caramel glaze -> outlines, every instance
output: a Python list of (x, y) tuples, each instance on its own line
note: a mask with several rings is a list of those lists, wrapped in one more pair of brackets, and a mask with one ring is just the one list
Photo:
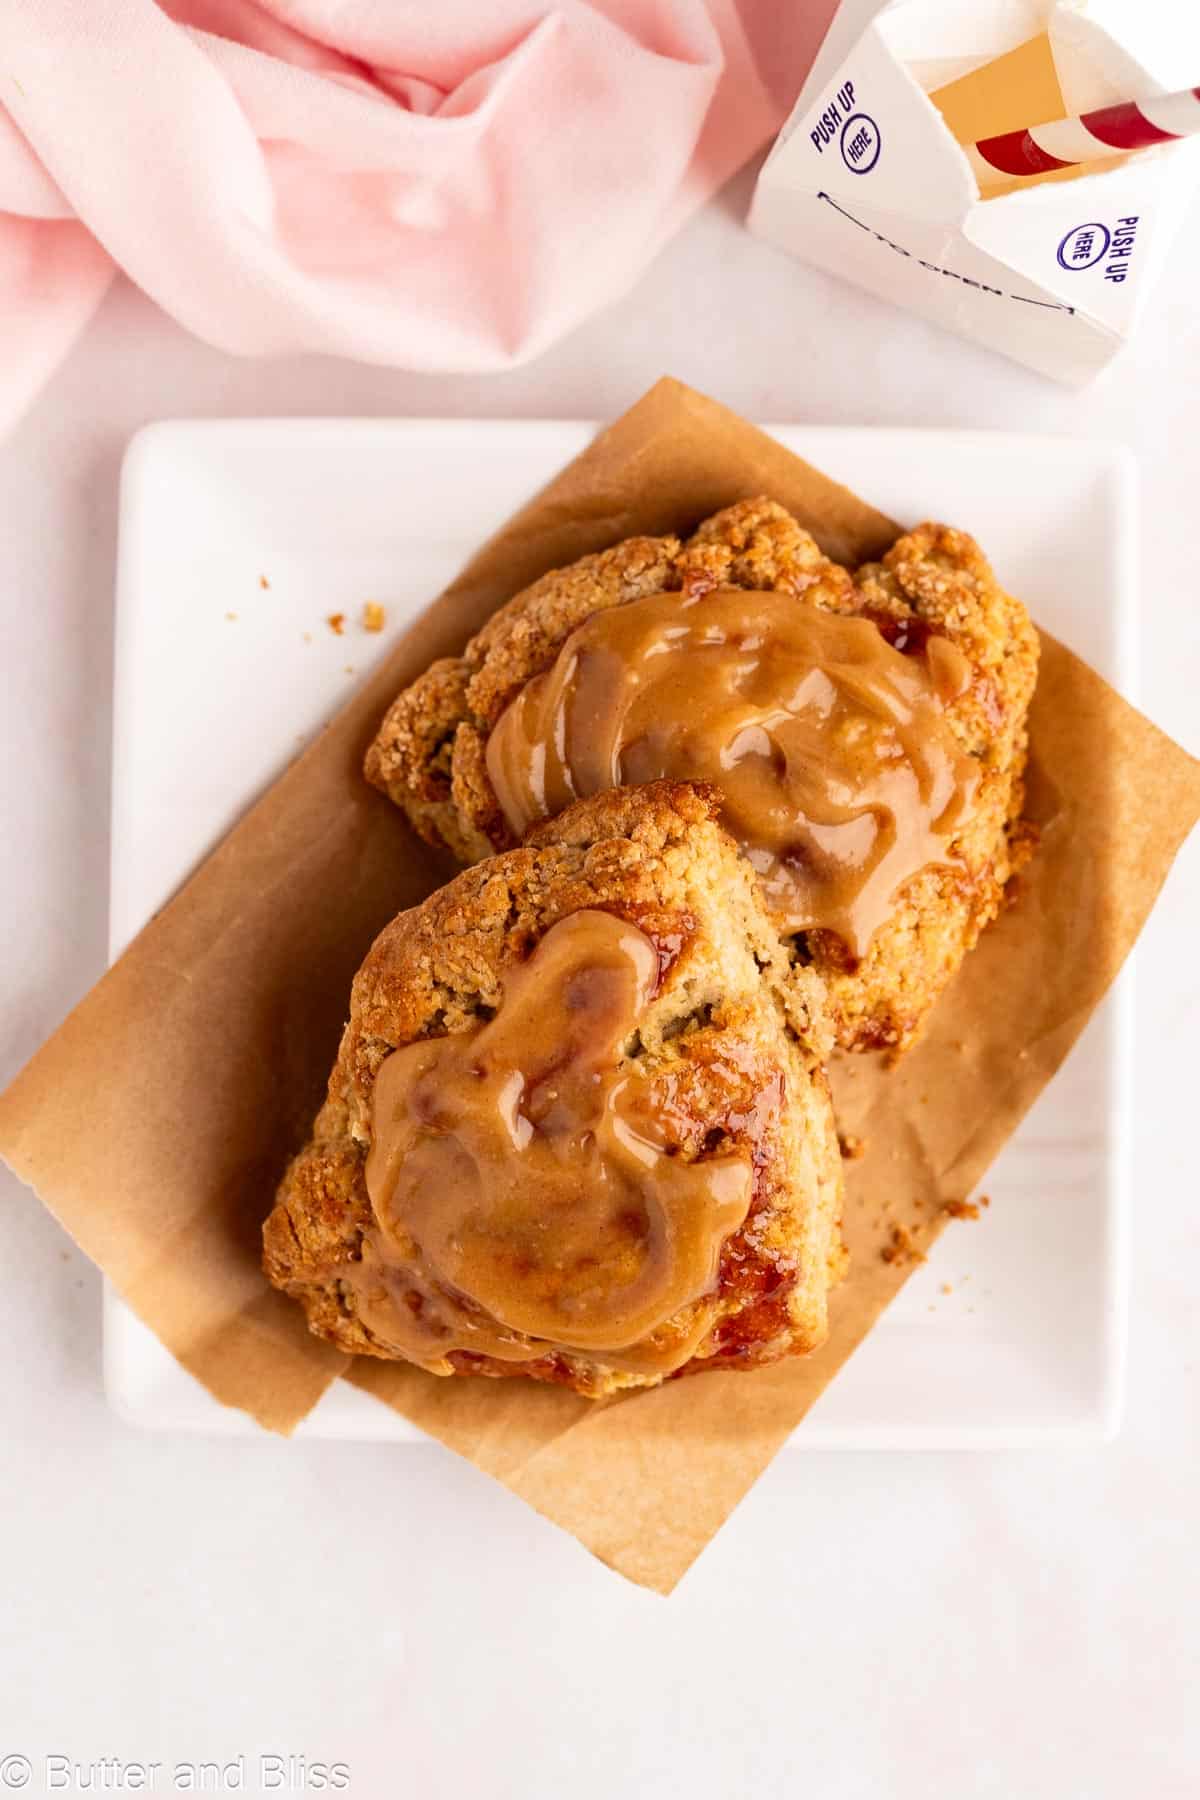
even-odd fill
[(902, 886), (926, 866), (953, 861), (950, 844), (969, 814), (978, 785), (978, 765), (959, 747), (944, 711), (969, 685), (969, 664), (955, 644), (920, 627), (885, 634), (873, 618), (839, 615), (773, 592), (720, 588), (704, 593), (649, 596), (591, 616), (566, 640), (552, 668), (527, 683), (499, 719), (487, 742), (487, 770), (510, 829), (521, 837), (535, 820), (555, 815), (575, 799), (613, 787), (663, 778), (712, 781), (725, 794), (724, 820), (760, 876), (768, 903), (784, 930), (826, 929), (840, 936), (854, 957), (862, 957)]
[[(383, 1060), (376, 1078), (366, 1180), (375, 1225), (364, 1236), (361, 1261), (342, 1272), (357, 1290), (359, 1318), (379, 1341), (432, 1372), (448, 1373), (463, 1355), (520, 1363), (555, 1351), (578, 1352), (634, 1374), (669, 1374), (687, 1361), (713, 1324), (721, 1248), (747, 1217), (754, 1190), (753, 1151), (722, 1142), (692, 1161), (676, 1153), (695, 1122), (674, 1115), (675, 1094), (670, 1080), (649, 1080), (622, 1063), (622, 1052), (661, 979), (660, 948), (640, 929), (606, 912), (585, 909), (553, 925), (527, 961), (506, 973), (502, 1002), (493, 1019), (471, 1030), (402, 1047)], [(777, 1111), (780, 1096), (763, 1092), (758, 1105)]]

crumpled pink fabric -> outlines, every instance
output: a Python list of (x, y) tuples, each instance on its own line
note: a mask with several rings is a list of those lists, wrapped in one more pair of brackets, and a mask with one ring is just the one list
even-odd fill
[(414, 369), (472, 371), (500, 368), (533, 355), (626, 287), (668, 233), (778, 127), (784, 107), (759, 76), (749, 36), (784, 0), (158, 0), (4, 0), (0, 47), (0, 418), (12, 415), (36, 389), (93, 311), (117, 267), (197, 335), (233, 353), (323, 351)]

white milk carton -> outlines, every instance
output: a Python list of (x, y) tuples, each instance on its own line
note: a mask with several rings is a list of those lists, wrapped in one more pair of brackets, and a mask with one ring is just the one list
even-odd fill
[(1140, 100), (1200, 81), (1200, 0), (892, 0), (838, 62), (835, 29), (761, 173), (749, 228), (785, 249), (1065, 383), (1082, 385), (1109, 361), (1132, 331), (1154, 276), (1200, 182), (1200, 137), (1019, 184), (982, 199), (963, 144), (1126, 100)]

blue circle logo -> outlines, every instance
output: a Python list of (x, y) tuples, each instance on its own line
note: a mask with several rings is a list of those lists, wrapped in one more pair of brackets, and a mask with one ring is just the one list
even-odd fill
[(840, 148), (843, 161), (851, 173), (864, 175), (874, 168), (879, 158), (881, 147), (881, 138), (879, 130), (873, 119), (863, 113), (856, 113), (849, 118), (843, 126), (840, 138)]
[(1062, 268), (1069, 271), (1076, 271), (1090, 268), (1103, 259), (1109, 247), (1112, 235), (1105, 226), (1097, 222), (1089, 222), (1074, 228), (1064, 236), (1057, 249), (1057, 261)]

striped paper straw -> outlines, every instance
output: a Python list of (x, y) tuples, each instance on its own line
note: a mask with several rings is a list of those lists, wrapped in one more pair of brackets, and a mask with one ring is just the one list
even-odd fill
[(1200, 86), (1169, 95), (1111, 105), (1085, 114), (983, 139), (966, 149), (981, 189), (1012, 178), (1035, 176), (1090, 162), (1118, 153), (1138, 150), (1200, 133)]

